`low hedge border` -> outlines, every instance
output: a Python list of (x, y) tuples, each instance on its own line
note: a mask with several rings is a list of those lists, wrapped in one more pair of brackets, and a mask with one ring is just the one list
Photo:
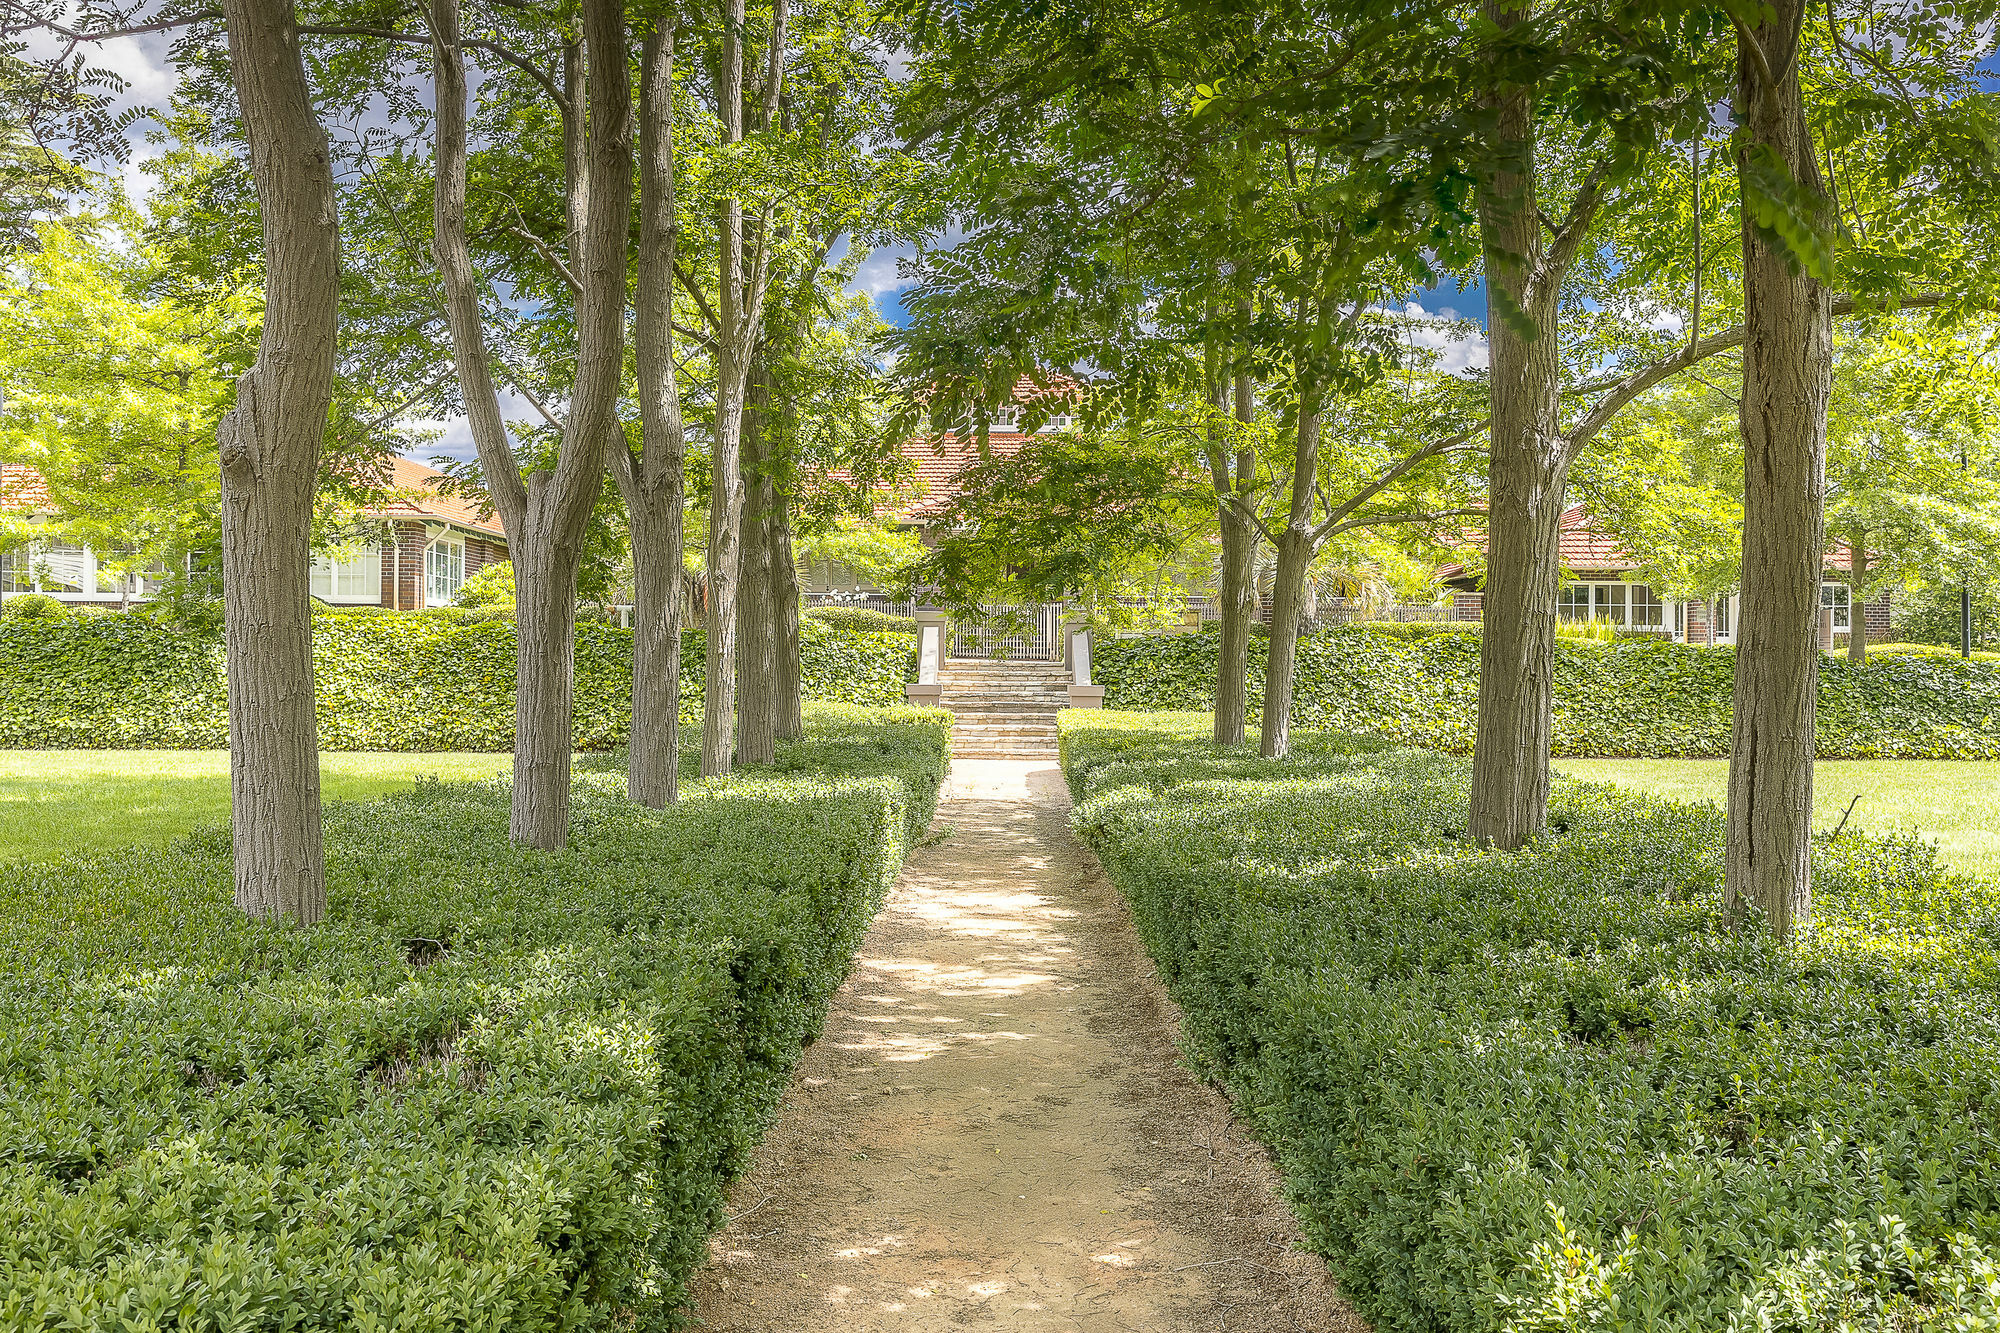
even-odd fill
[(1468, 768), (1461, 759), (1389, 746), (1380, 738), (1307, 733), (1289, 762), (1215, 750), (1203, 737), (1206, 717), (1068, 713), (1060, 743), (1079, 833), (1101, 858), (1184, 1015), (1184, 1044), (1271, 1146), (1308, 1238), (1379, 1333), (1515, 1329), (1743, 1330), (1993, 1328), (2000, 1319), (2000, 1006), (2000, 886), (1946, 873), (1927, 844), (1845, 835), (1815, 846), (1817, 933), (1794, 950), (1719, 928), (1722, 827), (1719, 812), (1558, 779), (1550, 835), (1518, 853), (1485, 852), (1465, 839)]
[[(1555, 648), (1554, 752), (1560, 756), (1693, 758), (1726, 756), (1731, 745), (1734, 650), (1632, 640), (1607, 643), (1559, 638)], [(1408, 634), (1379, 627), (1349, 626), (1313, 634), (1300, 640), (1294, 726), (1370, 733), (1448, 753), (1470, 754), (1475, 736), (1480, 639), (1474, 632)], [(1817, 730), (1819, 758), (2000, 758), (2000, 664), (1945, 657), (1881, 656), (1859, 666), (1831, 657), (1821, 661)], [(1093, 679), (1105, 688), (1105, 708), (1148, 711), (1212, 709), (1218, 637), (1205, 633), (1106, 641), (1093, 649)], [(1251, 640), (1249, 684), (1253, 709), (1260, 706), (1267, 642)]]
[(329, 918), (307, 931), (250, 921), (232, 907), (228, 830), (207, 828), (163, 850), (0, 868), (0, 918), (8, 943), (0, 1008), (0, 1325), (13, 1330), (289, 1330), (649, 1328), (676, 1324), (687, 1280), (723, 1214), (723, 1186), (743, 1166), (914, 836), (929, 823), (945, 761), (949, 721), (941, 713), (814, 710), (807, 739), (784, 747), (782, 765), (691, 787), (683, 804), (658, 812), (628, 803), (613, 773), (579, 777), (567, 851), (541, 854), (509, 843), (505, 784), (422, 784), (411, 794), (326, 810)]
[[(220, 636), (128, 613), (92, 618), (0, 618), (0, 748), (218, 748), (227, 744), (226, 685)], [(385, 613), (328, 612), (314, 617), (315, 680), (322, 750), (507, 751), (513, 744), (516, 630), (511, 616), (456, 611)], [(915, 642), (908, 634), (856, 632), (805, 621), (801, 625), (801, 687), (808, 700), (875, 706), (899, 705), (915, 672)], [(610, 750), (627, 742), (630, 723), (632, 632), (584, 622), (576, 630), (574, 745), (580, 750)], [(682, 717), (688, 721), (700, 714), (705, 638), (694, 629), (683, 634)]]

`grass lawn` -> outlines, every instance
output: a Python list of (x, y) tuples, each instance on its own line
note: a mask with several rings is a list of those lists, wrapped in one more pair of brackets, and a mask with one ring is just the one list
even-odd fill
[[(2000, 763), (1988, 761), (1840, 760), (1819, 762), (1815, 769), (1815, 825), (1830, 829), (1858, 795), (1849, 826), (1881, 833), (1914, 830), (1938, 843), (1946, 861), (1958, 868), (2000, 880)], [(1611, 782), (1678, 800), (1726, 803), (1728, 761), (1724, 759), (1672, 760), (1640, 759), (1558, 759), (1552, 764), (1557, 770), (1585, 780)]]
[[(102, 851), (133, 844), (166, 842), (199, 823), (227, 818), (230, 800), (227, 752), (221, 751), (0, 751), (0, 860), (46, 859), (64, 854)], [(510, 753), (424, 753), (348, 752), (321, 755), (322, 794), (325, 799), (367, 800), (409, 787), (422, 774), (462, 781), (511, 771)]]

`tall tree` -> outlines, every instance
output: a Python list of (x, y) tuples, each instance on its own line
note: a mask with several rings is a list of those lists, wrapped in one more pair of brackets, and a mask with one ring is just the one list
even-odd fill
[(1754, 905), (1781, 939), (1809, 922), (1811, 797), (1824, 527), (1825, 445), (1832, 372), (1832, 301), (1827, 264), (1811, 262), (1827, 245), (1799, 245), (1776, 236), (1776, 224), (1802, 225), (1820, 239), (1831, 233), (1832, 212), (1799, 85), (1800, 36), (1807, 8), (1802, 0), (1777, 0), (1739, 34), (1737, 108), (1745, 126), (1736, 153), (1744, 188), (1742, 215), (1745, 333), (1740, 421), (1745, 450), (1744, 549), (1728, 806), (1725, 911), (1740, 918)]
[(639, 233), (635, 285), (634, 355), (642, 447), (635, 453), (622, 438), (611, 447), (612, 466), (628, 508), (633, 555), (634, 595), (633, 713), (627, 789), (633, 800), (659, 808), (677, 799), (681, 605), (684, 572), (685, 436), (675, 358), (672, 291), (680, 237), (675, 188), (673, 71), (675, 33), (669, 18), (655, 17), (642, 37), (639, 80)]
[(488, 491), (507, 534), (516, 577), (518, 629), (515, 768), (511, 829), (514, 839), (539, 848), (557, 849), (566, 843), (573, 722), (573, 639), (578, 569), (584, 534), (603, 479), (607, 446), (618, 425), (618, 401), (622, 384), (632, 167), (631, 88), (623, 9), (618, 0), (581, 0), (582, 50), (573, 54), (563, 124), (569, 170), (565, 209), (574, 239), (569, 274), (574, 289), (576, 350), (574, 386), (553, 465), (520, 469), (502, 416), (487, 349), (478, 278), (466, 234), (467, 134), (465, 59), (458, 0), (441, 0), (431, 9), (437, 110), (433, 244), (445, 297), (458, 380)]
[(222, 486), (222, 553), (231, 748), (232, 821), (237, 905), (253, 915), (317, 922), (326, 909), (311, 642), (309, 537), (321, 442), (332, 396), (338, 314), (339, 245), (331, 162), (300, 58), (295, 12), (291, 0), (225, 0), (230, 60), (262, 216), (267, 298), (257, 360), (238, 382), (236, 403), (219, 427)]

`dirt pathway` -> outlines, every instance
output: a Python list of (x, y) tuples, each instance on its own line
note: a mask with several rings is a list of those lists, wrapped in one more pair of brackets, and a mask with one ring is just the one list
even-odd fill
[(969, 1326), (1118, 1333), (1128, 1330), (1364, 1330), (1315, 1259), (1290, 1247), (1295, 1234), (1262, 1151), (1231, 1122), (1225, 1102), (1176, 1063), (1173, 1013), (1131, 929), (1121, 901), (1070, 831), (1059, 772), (1042, 762), (959, 761), (938, 818), (952, 833), (939, 845), (915, 851), (834, 1004), (825, 1036), (806, 1055), (755, 1167), (734, 1193), (732, 1217), (695, 1289), (700, 1320), (714, 1330), (942, 1330)]

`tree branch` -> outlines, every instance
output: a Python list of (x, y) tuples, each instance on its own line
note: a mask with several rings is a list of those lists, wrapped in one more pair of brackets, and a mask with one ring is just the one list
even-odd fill
[[(555, 103), (567, 115), (571, 110), (569, 100), (551, 78), (524, 56), (498, 43), (482, 39), (460, 38), (458, 46), (487, 52), (525, 72)], [(407, 33), (397, 29), (362, 25), (301, 25), (299, 31), (304, 35), (366, 37), (408, 44), (431, 46), (432, 38), (426, 34)]]
[(220, 10), (204, 10), (185, 15), (112, 29), (97, 30), (73, 29), (49, 19), (29, 26), (41, 27), (73, 43), (95, 42), (170, 30), (206, 21), (221, 21), (224, 16)]
[[(1663, 381), (1713, 355), (1740, 346), (1745, 340), (1745, 327), (1739, 324), (1695, 343), (1604, 386), (1609, 392), (1563, 440), (1562, 449), (1571, 460), (1630, 401)], [(1932, 292), (1891, 299), (1886, 306), (1894, 310), (1933, 308), (1951, 303), (1954, 298), (1948, 294)], [(1871, 307), (1849, 295), (1836, 295), (1831, 302), (1833, 317), (1848, 316)]]

